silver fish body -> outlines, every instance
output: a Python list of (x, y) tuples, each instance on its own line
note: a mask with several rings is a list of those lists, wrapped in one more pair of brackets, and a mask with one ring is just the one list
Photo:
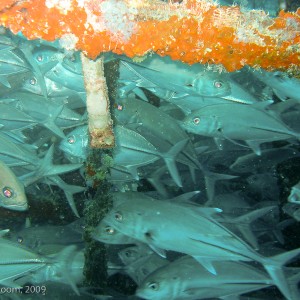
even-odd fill
[[(206, 96), (211, 97), (230, 95), (230, 85), (226, 80), (226, 75), (204, 70), (203, 66), (199, 64), (195, 64), (191, 66), (182, 63), (178, 61), (176, 63), (167, 57), (162, 58), (157, 56), (154, 56), (140, 63), (133, 63), (129, 61), (121, 60), (121, 64), (126, 68), (129, 73), (133, 74), (140, 79), (138, 85), (146, 88), (158, 86), (165, 89), (170, 90), (182, 95)], [(121, 71), (121, 77), (122, 75), (122, 69)]]
[(197, 257), (205, 256), (205, 259), (214, 260), (221, 257), (236, 260), (247, 260), (254, 255), (248, 246), (224, 227), (212, 219), (209, 215), (218, 211), (212, 208), (202, 208), (190, 206), (184, 206), (166, 201), (162, 201), (147, 197), (140, 193), (126, 193), (130, 200), (119, 205), (112, 209), (103, 220), (109, 224), (114, 228), (126, 235), (130, 236), (150, 245), (150, 246), (185, 253)]
[(22, 276), (27, 273), (35, 271), (45, 266), (47, 262), (45, 258), (23, 247), (16, 243), (13, 243), (3, 238), (0, 238), (0, 267), (0, 284), (7, 286), (15, 286), (14, 280), (18, 277)]
[(218, 275), (213, 275), (204, 268), (197, 265), (197, 262), (191, 257), (185, 256), (157, 270), (150, 274), (139, 286), (135, 294), (144, 299), (158, 300), (171, 299), (169, 300), (190, 299), (199, 299), (216, 298), (228, 296), (232, 294), (240, 294), (264, 288), (273, 284), (267, 274), (249, 265), (239, 262), (220, 261), (215, 264), (216, 270)]
[(290, 98), (295, 100), (300, 101), (300, 80), (296, 78), (289, 78), (287, 74), (282, 72), (276, 71), (278, 72), (269, 72), (262, 70), (258, 71), (254, 71), (254, 75), (262, 81), (267, 85), (271, 87), (276, 95), (282, 100), (286, 100)]
[[(257, 105), (231, 104), (219, 104), (203, 107), (203, 108), (193, 112), (189, 115), (181, 122), (181, 126), (189, 132), (201, 135), (214, 137), (214, 138), (234, 140), (244, 140), (255, 153), (260, 154), (261, 152), (259, 146), (262, 143), (288, 139), (293, 138), (300, 139), (300, 134), (291, 130), (278, 118), (266, 110), (261, 108), (268, 106), (271, 102)], [(234, 111), (234, 119), (232, 116)]]

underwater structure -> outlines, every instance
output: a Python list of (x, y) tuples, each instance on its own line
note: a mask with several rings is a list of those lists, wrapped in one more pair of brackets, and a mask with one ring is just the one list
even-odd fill
[(188, 64), (201, 63), (222, 64), (230, 72), (241, 68), (245, 65), (267, 69), (287, 69), (299, 65), (299, 37), (297, 33), (299, 22), (299, 11), (294, 13), (281, 11), (276, 18), (269, 17), (268, 13), (262, 10), (244, 10), (237, 6), (221, 6), (213, 1), (187, 0), (177, 3), (158, 1), (137, 1), (133, 0), (119, 1), (96, 1), (92, 0), (80, 1), (73, 0), (61, 1), (52, 0), (34, 1), (22, 1), (6, 0), (1, 2), (1, 24), (15, 33), (20, 31), (29, 39), (41, 38), (50, 41), (60, 38), (60, 43), (67, 49), (81, 50), (85, 55), (93, 59), (101, 53), (111, 51), (117, 54), (124, 54), (129, 57), (141, 57), (150, 52), (154, 52), (162, 56), (169, 56), (174, 60), (180, 60)]
[(3, 0), (0, 5), (0, 292), (4, 299), (26, 298), (35, 299), (187, 299), (299, 299), (300, 213), (300, 78), (300, 9), (297, 1), (267, 1), (191, 0), (175, 1), (143, 0)]

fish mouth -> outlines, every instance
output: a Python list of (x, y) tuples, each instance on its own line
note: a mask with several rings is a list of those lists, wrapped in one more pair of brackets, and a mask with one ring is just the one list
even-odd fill
[(28, 210), (28, 206), (27, 202), (25, 203), (18, 204), (7, 206), (6, 208), (11, 210), (18, 211), (24, 211)]
[(135, 294), (135, 296), (145, 299), (150, 299), (148, 298), (144, 298), (147, 296), (145, 292), (141, 289), (137, 288), (139, 289), (136, 289)]

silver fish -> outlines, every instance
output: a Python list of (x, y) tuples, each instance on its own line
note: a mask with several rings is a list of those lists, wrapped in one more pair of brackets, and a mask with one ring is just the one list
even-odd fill
[(47, 225), (34, 226), (26, 228), (16, 231), (10, 231), (9, 235), (9, 239), (22, 245), (34, 251), (40, 253), (44, 253), (41, 250), (45, 245), (56, 244), (63, 246), (70, 244), (79, 244), (83, 243), (82, 234), (76, 232), (72, 230), (71, 225), (72, 224), (63, 226)]
[(267, 172), (273, 169), (280, 163), (286, 160), (290, 159), (294, 157), (299, 157), (300, 153), (296, 149), (290, 148), (279, 148), (277, 149), (270, 149), (262, 150), (261, 154), (262, 155), (258, 156), (252, 153), (241, 156), (236, 159), (234, 163), (230, 165), (230, 169), (234, 172), (241, 173), (257, 173), (262, 171)]
[(43, 178), (43, 182), (49, 185), (55, 185), (62, 189), (71, 208), (76, 217), (80, 218), (74, 199), (74, 194), (80, 193), (86, 190), (86, 187), (78, 186), (69, 184), (62, 180), (60, 176), (56, 175), (52, 175), (54, 176), (47, 176)]
[(21, 287), (17, 280), (19, 280), (23, 277), (38, 271), (37, 275), (42, 273), (44, 277), (47, 276), (49, 269), (55, 270), (60, 277), (60, 279), (71, 285), (74, 290), (77, 291), (76, 284), (70, 276), (69, 264), (73, 257), (74, 253), (76, 250), (76, 246), (67, 246), (60, 252), (51, 256), (42, 256), (24, 247), (17, 243), (12, 242), (0, 237), (0, 284), (11, 287)]
[(111, 244), (133, 244), (137, 242), (137, 240), (126, 235), (122, 233), (115, 229), (107, 223), (106, 222), (102, 222), (93, 230), (92, 235), (92, 237), (96, 240), (104, 243)]
[(160, 257), (157, 254), (153, 253), (142, 257), (141, 257), (137, 259), (133, 262), (129, 264), (124, 266), (120, 266), (112, 264), (108, 264), (108, 273), (110, 276), (120, 272), (125, 273), (130, 277), (138, 284), (139, 284), (150, 274), (156, 270), (170, 263), (169, 262), (169, 261)]
[(153, 254), (153, 252), (147, 245), (143, 244), (139, 244), (134, 246), (123, 249), (118, 252), (118, 256), (122, 262), (126, 265), (128, 265), (134, 262), (138, 259), (142, 257), (149, 256), (147, 255)]
[(65, 66), (61, 63), (57, 63), (52, 69), (47, 72), (46, 71), (45, 77), (49, 78), (49, 79), (58, 83), (74, 91), (79, 92), (85, 92), (84, 82), (82, 73), (77, 73), (69, 69), (64, 67)]
[[(165, 151), (161, 151), (150, 141), (141, 134), (123, 126), (116, 125), (114, 129), (116, 140), (116, 147), (113, 154), (115, 164), (124, 168), (131, 174), (134, 179), (138, 180), (138, 168), (154, 162), (162, 158), (165, 162), (171, 176), (178, 186), (182, 186), (181, 180), (176, 166), (175, 161), (179, 160), (181, 162), (177, 156), (186, 146), (190, 139), (180, 140), (174, 145), (170, 147)], [(87, 126), (83, 126), (77, 128), (67, 136), (67, 138), (62, 141), (60, 145), (60, 149), (67, 153), (80, 158), (80, 159), (84, 159), (86, 155), (88, 139)]]
[[(188, 141), (186, 145), (176, 157), (176, 161), (186, 164), (191, 170), (192, 179), (194, 176), (192, 169), (201, 169), (201, 165), (199, 163), (193, 146), (189, 139), (188, 135), (183, 131), (173, 118), (161, 110), (150, 104), (133, 98), (126, 99), (122, 99), (118, 100), (116, 105), (115, 114), (118, 124), (132, 127), (135, 124), (135, 129), (160, 150), (160, 152), (166, 152), (173, 146), (185, 140)], [(156, 127), (152, 125), (156, 123)]]
[(7, 240), (3, 238), (0, 238), (0, 267), (0, 284), (7, 286), (17, 286), (14, 282), (15, 279), (29, 272), (32, 272), (46, 266), (48, 260), (32, 251), (20, 246), (20, 245)]
[[(74, 109), (81, 108), (86, 106), (86, 92), (77, 92), (72, 90), (65, 87), (61, 84), (44, 77), (48, 93), (48, 100), (57, 105), (66, 105), (67, 108)], [(39, 95), (43, 95), (41, 86), (38, 79), (31, 75), (24, 79), (21, 86), (21, 91), (24, 91)]]
[(28, 147), (27, 147), (22, 144), (18, 144), (12, 140), (4, 134), (0, 133), (0, 145), (1, 143), (0, 152), (0, 160), (3, 160), (2, 161), (10, 166), (15, 166), (27, 164), (37, 165), (38, 164), (38, 160), (36, 152), (31, 149), (29, 151)]
[[(53, 261), (53, 263), (48, 264), (47, 268), (43, 268), (39, 269), (34, 272), (24, 276), (24, 277), (17, 281), (17, 283), (25, 283), (29, 282), (38, 285), (43, 284), (46, 282), (62, 282), (70, 285), (75, 293), (79, 294), (76, 284), (82, 284), (84, 278), (83, 274), (84, 260), (84, 250), (78, 250), (73, 246), (68, 246), (62, 247), (60, 244), (58, 248), (59, 252), (55, 252), (48, 255), (47, 254), (47, 258), (50, 262)], [(56, 245), (47, 245), (47, 249)], [(61, 258), (65, 258), (63, 262)]]
[(216, 270), (218, 275), (216, 276), (210, 273), (204, 268), (200, 266), (198, 267), (196, 261), (191, 257), (185, 256), (157, 270), (150, 274), (140, 285), (136, 291), (136, 295), (144, 299), (155, 300), (163, 300), (168, 299), (172, 300), (187, 299), (198, 299), (217, 298), (227, 296), (234, 294), (241, 294), (260, 289), (272, 285), (272, 281), (267, 274), (252, 266), (241, 262), (235, 262), (221, 261), (215, 263)]
[(290, 98), (295, 100), (300, 101), (300, 80), (296, 78), (291, 78), (285, 73), (277, 71), (275, 72), (267, 72), (262, 69), (258, 71), (254, 71), (254, 75), (259, 79), (272, 88), (274, 92), (278, 97), (279, 98), (284, 101)]
[(147, 244), (161, 255), (165, 255), (161, 248), (167, 250), (171, 250), (191, 255), (210, 272), (216, 274), (214, 267), (214, 261), (225, 260), (231, 260), (235, 261), (239, 260), (246, 261), (253, 260), (262, 263), (274, 282), (283, 294), (290, 299), (290, 290), (282, 268), (285, 263), (300, 253), (300, 249), (296, 249), (283, 254), (279, 257), (266, 258), (261, 256), (250, 247), (242, 240), (215, 220), (212, 216), (221, 210), (211, 208), (204, 208), (188, 205), (187, 206), (159, 200), (145, 198), (140, 194), (138, 201), (129, 194), (130, 201), (121, 204), (111, 210), (102, 221), (123, 233)]
[(19, 180), (12, 171), (4, 162), (0, 161), (0, 206), (13, 210), (24, 211), (28, 209), (28, 205), (26, 196), (23, 184)]
[(260, 144), (267, 142), (282, 140), (286, 140), (291, 138), (298, 139), (300, 138), (300, 134), (291, 130), (278, 118), (264, 109), (272, 103), (272, 100), (251, 105), (237, 104), (218, 104), (204, 107), (201, 109), (190, 114), (181, 122), (181, 126), (189, 132), (201, 135), (213, 137), (217, 139), (240, 140), (245, 141), (250, 148), (258, 155), (261, 155)]
[[(174, 62), (168, 57), (162, 58), (158, 56), (153, 56), (138, 64), (125, 59), (120, 62), (121, 66), (125, 67), (123, 72), (126, 71), (130, 74), (134, 74), (139, 80), (137, 85), (147, 88), (148, 87), (158, 87), (173, 91), (183, 96), (187, 95), (215, 97), (216, 96), (220, 97), (230, 94), (230, 85), (227, 81), (225, 75), (205, 70), (203, 66), (199, 64), (195, 64), (191, 66), (182, 63), (178, 61)], [(120, 71), (122, 80), (122, 68)]]
[(0, 107), (1, 113), (0, 120), (0, 124), (3, 125), (3, 129), (8, 131), (13, 130), (22, 130), (28, 128), (32, 128), (38, 124), (39, 122), (35, 119), (33, 118), (25, 112), (23, 112), (14, 107), (11, 100), (6, 99), (1, 101), (0, 102)]
[(25, 174), (19, 176), (20, 179), (23, 183), (25, 187), (46, 177), (57, 175), (73, 171), (78, 169), (82, 166), (81, 162), (80, 164), (70, 164), (54, 165), (53, 162), (54, 149), (54, 145), (51, 145), (47, 152), (42, 159), (39, 159), (36, 163), (38, 164), (34, 166), (29, 166), (25, 173)]
[[(57, 131), (57, 126), (62, 127), (68, 127), (78, 125), (82, 120), (82, 116), (74, 111), (62, 105), (58, 106), (49, 99), (48, 101), (45, 101), (45, 98), (41, 96), (28, 93), (20, 92), (16, 92), (9, 95), (9, 99), (13, 101), (9, 104), (17, 108), (21, 111), (27, 114), (38, 121), (42, 125), (49, 128), (51, 130), (53, 125)], [(63, 96), (60, 103), (64, 103), (65, 99)]]

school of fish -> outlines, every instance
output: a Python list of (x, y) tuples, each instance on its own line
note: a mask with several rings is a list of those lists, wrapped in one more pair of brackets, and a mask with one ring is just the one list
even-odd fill
[[(86, 94), (79, 53), (64, 51), (58, 42), (28, 41), (20, 34), (16, 36), (0, 27), (0, 216), (23, 214), (25, 222), (21, 224), (1, 216), (0, 225), (0, 292), (14, 288), (23, 290), (22, 299), (68, 299), (144, 299), (153, 300), (242, 299), (300, 299), (300, 238), (299, 233), (300, 211), (300, 80), (283, 72), (268, 72), (245, 67), (240, 71), (229, 73), (219, 65), (188, 65), (152, 54), (137, 62), (126, 57), (108, 54), (104, 56), (106, 67), (112, 62), (119, 67), (116, 73), (116, 98), (110, 99), (116, 145), (112, 152), (112, 162), (107, 179), (111, 186), (112, 208), (91, 232), (91, 238), (107, 246), (107, 275), (112, 278), (118, 274), (128, 278), (135, 287), (135, 294), (130, 295), (89, 291), (84, 282), (85, 244), (83, 237), (84, 225), (83, 207), (86, 201), (91, 201), (93, 186), (85, 177), (87, 159), (90, 153), (86, 106)], [(47, 198), (60, 199), (59, 205), (72, 212), (73, 222), (37, 223), (31, 215), (34, 204), (32, 198)], [(24, 295), (24, 287), (29, 285), (43, 288), (35, 295)], [(268, 8), (271, 15), (275, 15), (280, 1)], [(20, 299), (6, 292), (2, 299)], [(41, 209), (41, 218), (47, 213)]]

